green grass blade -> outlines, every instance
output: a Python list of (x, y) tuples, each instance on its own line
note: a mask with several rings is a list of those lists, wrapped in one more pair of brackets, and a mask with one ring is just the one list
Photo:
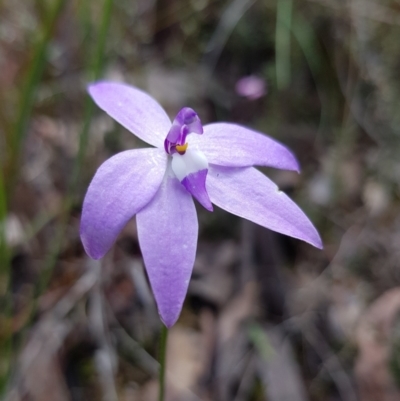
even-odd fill
[[(70, 209), (73, 204), (73, 199), (78, 182), (87, 146), (88, 139), (88, 135), (94, 110), (94, 104), (88, 95), (85, 102), (83, 127), (80, 136), (79, 147), (78, 154), (75, 161), (67, 194), (65, 200), (63, 209), (61, 213), (61, 219), (59, 223), (55, 237), (48, 256), (45, 261), (45, 264), (35, 292), (36, 298), (44, 291), (49, 281), (60, 251), (68, 222)], [(113, 0), (104, 0), (103, 13), (100, 25), (98, 39), (93, 61), (89, 70), (89, 74), (94, 80), (99, 78), (102, 72), (104, 65), (104, 58), (105, 48), (112, 12)], [(33, 307), (33, 314), (35, 309)]]
[(315, 83), (316, 90), (321, 104), (321, 112), (320, 117), (319, 130), (328, 126), (329, 116), (329, 103), (324, 94), (323, 88), (326, 86), (322, 80), (321, 72), (323, 61), (320, 53), (318, 50), (320, 46), (317, 41), (316, 35), (311, 26), (298, 12), (294, 17), (291, 26), (292, 32), (300, 47), (303, 53), (310, 70), (312, 76)]
[(291, 0), (278, 0), (277, 5), (276, 30), (275, 43), (276, 78), (277, 86), (279, 90), (285, 89), (289, 86), (291, 78), (290, 50), (291, 46), (291, 35), (292, 13), (293, 4)]
[[(103, 12), (96, 49), (90, 73), (90, 80), (97, 80), (100, 78), (104, 65), (104, 57), (107, 35), (110, 23), (112, 8), (113, 4), (113, 0), (105, 0), (103, 8)], [(83, 127), (80, 136), (79, 148), (72, 175), (70, 190), (70, 195), (72, 196), (77, 184), (82, 166), (87, 146), (89, 131), (94, 110), (94, 104), (88, 95), (86, 98), (84, 120)]]
[(7, 201), (7, 200), (2, 170), (0, 170), (0, 290), (2, 318), (2, 324), (0, 338), (0, 354), (1, 358), (0, 363), (0, 394), (4, 393), (8, 379), (10, 367), (12, 350), (11, 337), (12, 339), (11, 311), (11, 295), (9, 291), (10, 271), (10, 252), (7, 245), (6, 236)]
[(42, 35), (35, 48), (31, 65), (27, 73), (23, 87), (21, 98), (17, 115), (16, 121), (11, 139), (11, 145), (9, 173), (8, 192), (10, 194), (17, 174), (20, 157), (20, 152), (23, 141), (26, 134), (35, 98), (36, 91), (44, 70), (46, 63), (46, 56), (48, 45), (52, 37), (55, 25), (66, 1), (64, 0), (58, 0), (54, 3), (54, 7), (50, 11), (45, 23)]
[[(94, 110), (94, 105), (88, 95), (85, 101), (84, 118), (79, 144), (78, 154), (75, 161), (68, 188), (62, 208), (54, 237), (44, 261), (44, 265), (42, 269), (34, 291), (33, 304), (31, 310), (30, 316), (19, 336), (17, 347), (21, 345), (26, 337), (28, 330), (37, 311), (38, 301), (40, 296), (44, 291), (47, 286), (59, 256), (69, 219), (70, 210), (73, 203), (73, 198), (79, 178), (80, 171), (82, 166), (87, 144), (89, 130)], [(99, 29), (97, 44), (92, 62), (88, 68), (88, 74), (93, 79), (98, 79), (102, 72), (104, 65), (104, 55), (106, 42), (111, 16), (113, 0), (104, 0), (103, 13)]]
[(62, 10), (65, 0), (57, 0), (45, 20), (42, 34), (34, 49), (32, 63), (26, 75), (22, 91), (16, 120), (11, 132), (9, 158), (8, 160), (7, 181), (5, 181), (5, 164), (1, 166), (0, 187), (0, 261), (2, 306), (1, 307), (3, 314), (2, 328), (0, 338), (0, 353), (1, 357), (0, 366), (0, 394), (4, 394), (9, 378), (11, 372), (12, 356), (13, 351), (12, 346), (12, 295), (10, 287), (10, 251), (7, 246), (6, 239), (6, 233), (7, 201), (12, 197), (12, 189), (17, 176), (22, 144), (26, 134), (35, 98), (37, 88), (42, 76), (46, 62), (46, 52), (54, 30), (55, 24)]

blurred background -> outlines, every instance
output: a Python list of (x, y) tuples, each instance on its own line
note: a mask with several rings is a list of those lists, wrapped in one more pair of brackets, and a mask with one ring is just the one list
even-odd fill
[(170, 333), (168, 347), (167, 400), (274, 401), (361, 401), (400, 400), (400, 40), (400, 0), (0, 0), (0, 388), (3, 399), (15, 401), (155, 400), (157, 396), (157, 352), (160, 323), (142, 263), (134, 219), (127, 225), (111, 252), (100, 262), (91, 261), (84, 253), (79, 236), (80, 211), (85, 190), (99, 165), (115, 153), (144, 145), (92, 104), (86, 93), (86, 84), (100, 78), (127, 82), (146, 90), (163, 105), (172, 118), (183, 105), (196, 109), (204, 123), (220, 121), (240, 123), (266, 133), (290, 147), (301, 161), (302, 174), (265, 168), (264, 172), (298, 203), (314, 223), (324, 240), (322, 252), (304, 243), (257, 227), (218, 209), (212, 214), (199, 207), (200, 236), (193, 276), (180, 320)]

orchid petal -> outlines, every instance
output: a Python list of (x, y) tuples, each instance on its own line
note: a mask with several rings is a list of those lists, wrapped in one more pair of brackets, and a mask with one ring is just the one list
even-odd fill
[(196, 146), (204, 153), (209, 163), (230, 167), (247, 167), (255, 165), (275, 167), (275, 168), (299, 171), (299, 165), (294, 155), (285, 146), (266, 135), (235, 124), (225, 123), (215, 123), (204, 126), (204, 135), (200, 136), (192, 136), (188, 141), (190, 146)]
[(171, 173), (167, 173), (159, 190), (151, 202), (137, 214), (137, 222), (139, 242), (151, 286), (157, 303), (160, 316), (166, 326), (171, 327), (178, 319), (187, 290), (194, 263), (197, 244), (198, 230), (197, 216), (192, 197)]
[(207, 183), (207, 188), (211, 201), (216, 205), (229, 212), (252, 221), (257, 224), (278, 232), (306, 241), (318, 248), (322, 248), (322, 243), (319, 234), (310, 221), (297, 205), (286, 195), (278, 189), (276, 185), (263, 174), (254, 168), (233, 168), (210, 165)]
[(166, 170), (167, 162), (167, 156), (163, 150), (159, 149), (147, 148), (148, 149), (131, 150), (125, 151), (114, 156), (103, 163), (97, 171), (89, 187), (84, 200), (81, 219), (81, 228), (80, 232), (83, 245), (88, 255), (94, 259), (98, 259), (104, 256), (112, 246), (125, 224), (153, 198), (160, 186)]
[(88, 91), (96, 104), (119, 123), (138, 137), (144, 141), (156, 147), (162, 147), (166, 136), (171, 126), (171, 122), (167, 114), (157, 101), (143, 91), (125, 84), (113, 82), (96, 82), (88, 86)]

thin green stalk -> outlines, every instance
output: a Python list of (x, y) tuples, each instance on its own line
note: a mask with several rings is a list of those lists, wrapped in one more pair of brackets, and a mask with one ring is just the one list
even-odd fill
[[(66, 1), (64, 0), (57, 0), (51, 9), (44, 25), (44, 29), (41, 37), (35, 48), (31, 64), (29, 67), (23, 88), (15, 125), (12, 134), (10, 146), (10, 157), (8, 190), (12, 189), (18, 170), (20, 151), (23, 140), (26, 134), (35, 98), (37, 88), (42, 76), (46, 62), (46, 54), (49, 42), (50, 42), (55, 25)], [(6, 192), (11, 193), (11, 191)]]
[[(110, 23), (113, 0), (105, 0), (104, 2), (102, 19), (98, 36), (96, 49), (90, 73), (90, 80), (97, 80), (100, 78), (104, 65), (104, 59), (105, 47)], [(79, 148), (77, 158), (74, 165), (70, 187), (69, 195), (72, 196), (77, 184), (82, 166), (84, 157), (86, 151), (89, 131), (94, 110), (94, 103), (87, 95), (85, 106), (85, 114), (83, 127), (80, 136)]]
[(275, 41), (276, 78), (277, 86), (278, 90), (286, 89), (290, 83), (290, 77), (291, 73), (290, 68), (290, 58), (291, 36), (292, 7), (293, 5), (292, 0), (278, 0), (277, 4), (276, 30)]
[(81, 42), (85, 50), (89, 47), (87, 43), (90, 39), (93, 29), (91, 21), (91, 17), (90, 0), (82, 0), (79, 5), (78, 13), (79, 23), (81, 26), (82, 34), (81, 36), (82, 38)]
[[(75, 161), (71, 178), (61, 213), (61, 217), (48, 255), (44, 263), (43, 269), (38, 281), (35, 291), (34, 304), (32, 307), (31, 318), (28, 323), (32, 320), (36, 312), (38, 298), (47, 286), (59, 255), (64, 238), (69, 218), (69, 213), (73, 204), (74, 195), (79, 178), (87, 145), (89, 131), (94, 109), (93, 101), (87, 96), (85, 101), (84, 112), (84, 121), (80, 135), (78, 155)], [(106, 40), (108, 32), (113, 2), (113, 0), (104, 0), (103, 13), (101, 21), (95, 54), (89, 73), (94, 81), (100, 77), (104, 64), (104, 55)]]
[(160, 365), (159, 376), (159, 401), (164, 401), (165, 389), (165, 382), (166, 360), (166, 351), (167, 347), (168, 329), (166, 326), (162, 325), (160, 336), (159, 353), (159, 361)]
[[(68, 222), (69, 212), (73, 203), (74, 193), (77, 185), (83, 162), (84, 156), (86, 152), (89, 131), (94, 110), (94, 104), (88, 95), (85, 100), (84, 113), (84, 120), (82, 130), (80, 134), (78, 154), (74, 164), (70, 182), (62, 213), (62, 217), (55, 238), (54, 244), (45, 265), (37, 293), (40, 294), (47, 285), (58, 256), (64, 236), (66, 226)], [(104, 64), (104, 55), (105, 47), (110, 21), (113, 0), (104, 0), (103, 13), (99, 31), (99, 37), (97, 41), (97, 45), (93, 62), (90, 73), (94, 81), (100, 77)]]
[(3, 333), (0, 342), (1, 367), (0, 374), (0, 394), (4, 394), (9, 378), (11, 371), (13, 346), (12, 348), (12, 297), (10, 289), (10, 251), (7, 246), (5, 232), (6, 228), (7, 204), (12, 195), (12, 190), (18, 171), (21, 147), (26, 134), (35, 98), (37, 87), (41, 79), (44, 69), (46, 61), (46, 52), (57, 20), (66, 1), (64, 0), (57, 0), (51, 9), (43, 25), (43, 30), (41, 36), (34, 49), (32, 61), (24, 81), (15, 123), (11, 130), (7, 176), (7, 181), (4, 180), (5, 174), (6, 163), (2, 162), (0, 177), (0, 223), (1, 227), (0, 240), (0, 258), (1, 280), (3, 287), (1, 291), (2, 299), (1, 309), (3, 314)]
[(0, 394), (3, 394), (7, 383), (11, 364), (12, 346), (12, 333), (11, 316), (12, 310), (11, 295), (8, 290), (9, 286), (9, 274), (10, 252), (6, 240), (6, 228), (7, 206), (6, 194), (2, 172), (0, 169), (0, 277), (1, 289), (0, 293), (1, 299), (1, 310), (4, 317), (3, 320), (2, 335), (0, 339), (0, 354), (1, 358), (0, 363)]
[(0, 291), (0, 296), (6, 295), (8, 286), (9, 274), (9, 257), (10, 257), (6, 239), (6, 228), (7, 206), (7, 200), (6, 191), (3, 173), (0, 168), (0, 280), (2, 284)]
[(322, 85), (320, 81), (320, 71), (322, 64), (322, 60), (320, 54), (317, 50), (318, 48), (318, 44), (316, 39), (316, 35), (311, 26), (306, 20), (304, 20), (300, 13), (297, 13), (291, 26), (292, 31), (304, 55), (315, 83), (316, 88), (321, 105), (320, 128), (328, 126), (328, 111), (330, 108), (322, 89)]

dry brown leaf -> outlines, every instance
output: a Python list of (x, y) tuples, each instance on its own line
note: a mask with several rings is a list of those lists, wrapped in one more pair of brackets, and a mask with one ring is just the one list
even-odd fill
[(361, 401), (398, 401), (400, 398), (400, 391), (396, 386), (389, 370), (390, 339), (396, 317), (400, 310), (400, 288), (397, 287), (386, 292), (373, 303), (361, 319), (357, 329), (357, 341), (359, 348), (359, 353), (355, 365), (355, 372), (360, 394)]
[(222, 313), (219, 322), (218, 333), (219, 341), (222, 343), (229, 341), (236, 333), (240, 324), (242, 323), (244, 319), (254, 316), (257, 308), (257, 303), (258, 289), (256, 283), (252, 282), (247, 283), (242, 292), (229, 303), (227, 304)]

